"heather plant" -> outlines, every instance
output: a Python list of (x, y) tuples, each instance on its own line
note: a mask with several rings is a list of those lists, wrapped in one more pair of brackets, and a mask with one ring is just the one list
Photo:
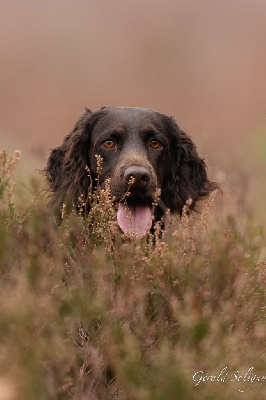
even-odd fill
[(13, 193), (16, 183), (13, 179), (14, 172), (17, 164), (20, 158), (20, 151), (16, 150), (13, 157), (8, 156), (5, 151), (0, 151), (0, 200), (2, 200), (1, 205), (3, 208), (8, 207), (10, 211), (11, 215), (13, 215), (14, 211), (13, 197)]
[(165, 230), (158, 221), (152, 232), (144, 239), (130, 238), (120, 232), (110, 196), (109, 182), (91, 194), (92, 207), (89, 215), (84, 215), (82, 196), (79, 209), (70, 211), (63, 206), (61, 223), (58, 227), (49, 207), (43, 203), (42, 182), (35, 183), (26, 204), (19, 201), (12, 176), (17, 160), (1, 152), (0, 209), (0, 400), (4, 389), (9, 388), (9, 400), (59, 399), (91, 400), (106, 399), (130, 400), (221, 399), (264, 399), (266, 392), (266, 373), (265, 284), (264, 233), (259, 224), (243, 215), (241, 221), (230, 215), (218, 222), (211, 222), (210, 211), (215, 194), (209, 200), (195, 221), (194, 214), (189, 213), (190, 201), (184, 206), (182, 217), (172, 216)]

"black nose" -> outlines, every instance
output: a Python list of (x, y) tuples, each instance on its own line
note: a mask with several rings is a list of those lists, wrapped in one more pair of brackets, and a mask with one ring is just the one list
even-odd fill
[(134, 166), (127, 168), (124, 173), (124, 178), (128, 183), (130, 180), (132, 176), (134, 179), (133, 186), (138, 187), (143, 187), (147, 186), (150, 180), (150, 174), (148, 170), (144, 167)]

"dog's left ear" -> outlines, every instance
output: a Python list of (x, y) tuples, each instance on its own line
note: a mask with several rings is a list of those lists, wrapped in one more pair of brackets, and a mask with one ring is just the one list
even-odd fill
[(189, 209), (194, 209), (197, 202), (198, 201), (206, 197), (214, 190), (218, 188), (218, 185), (214, 182), (210, 181), (207, 176), (206, 165), (204, 161), (197, 153), (196, 147), (190, 137), (179, 128), (173, 118), (167, 117), (166, 125), (172, 140), (172, 147), (171, 145), (172, 157), (170, 175), (166, 181), (165, 185), (162, 189), (162, 199), (166, 206), (173, 212), (178, 212), (182, 215), (182, 209), (188, 199), (192, 199), (192, 203)]
[(100, 117), (97, 112), (93, 113), (88, 108), (77, 122), (72, 132), (66, 136), (62, 144), (58, 147), (52, 150), (45, 170), (43, 171), (49, 184), (50, 190), (53, 194), (52, 203), (58, 214), (64, 202), (72, 207), (73, 204), (77, 204), (81, 195), (86, 204), (88, 200), (88, 194), (90, 183), (89, 175), (86, 168), (89, 167), (89, 153), (90, 137), (93, 127)]

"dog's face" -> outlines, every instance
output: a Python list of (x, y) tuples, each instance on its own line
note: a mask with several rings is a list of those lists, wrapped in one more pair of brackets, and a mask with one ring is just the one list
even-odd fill
[[(198, 156), (195, 145), (189, 137), (180, 129), (172, 118), (149, 109), (141, 108), (104, 108), (95, 112), (87, 110), (77, 123), (74, 129), (65, 139), (62, 145), (51, 152), (45, 172), (53, 195), (53, 203), (59, 210), (65, 202), (77, 204), (81, 195), (85, 202), (85, 207), (89, 212), (89, 187), (94, 186), (97, 175), (97, 157), (101, 159), (101, 171), (99, 177), (100, 184), (104, 185), (106, 181), (110, 181), (111, 196), (118, 209), (117, 216), (118, 224), (124, 232), (133, 232), (139, 236), (145, 235), (152, 225), (153, 214), (157, 220), (163, 213), (161, 208), (152, 204), (160, 191), (160, 204), (174, 212), (182, 213), (182, 209), (188, 198), (192, 198), (192, 209), (198, 200), (205, 197), (216, 188), (216, 184), (208, 180), (204, 161)], [(88, 174), (87, 166), (90, 170), (91, 182)]]
[[(108, 108), (94, 126), (91, 133), (89, 151), (89, 163), (92, 176), (96, 176), (97, 166), (96, 156), (100, 156), (102, 161), (100, 179), (102, 185), (109, 177), (111, 194), (115, 203), (119, 203), (117, 218), (119, 225), (123, 231), (129, 232), (133, 230), (135, 234), (143, 236), (150, 229), (152, 222), (152, 209), (156, 194), (161, 189), (162, 183), (167, 177), (170, 168), (169, 155), (171, 160), (171, 138), (165, 127), (163, 116), (149, 109), (133, 108)], [(125, 197), (125, 192), (130, 194)]]
[(95, 155), (100, 155), (102, 159), (102, 171), (100, 177), (100, 183), (104, 182), (107, 178), (111, 178), (111, 194), (117, 202), (121, 200), (130, 187), (130, 192), (132, 196), (138, 196), (149, 202), (155, 198), (156, 189), (161, 188), (162, 182), (166, 179), (170, 169), (171, 149), (171, 138), (164, 125), (163, 116), (149, 109), (133, 108), (112, 108), (105, 109), (105, 113), (94, 126), (91, 134), (89, 150), (89, 156), (91, 173), (95, 176), (97, 167)]

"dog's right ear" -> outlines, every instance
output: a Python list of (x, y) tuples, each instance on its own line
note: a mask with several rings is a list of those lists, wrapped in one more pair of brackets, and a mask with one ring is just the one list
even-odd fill
[(162, 191), (162, 199), (166, 206), (173, 212), (177, 212), (181, 215), (184, 206), (189, 198), (192, 202), (190, 209), (194, 209), (198, 201), (208, 197), (212, 191), (219, 189), (219, 185), (215, 182), (213, 182), (208, 179), (205, 161), (198, 155), (195, 144), (189, 136), (179, 128), (173, 118), (167, 117), (165, 119), (168, 131), (171, 135), (172, 140), (171, 149), (172, 154), (171, 169)]
[(48, 159), (47, 165), (44, 171), (50, 190), (53, 194), (52, 202), (57, 209), (62, 207), (63, 203), (77, 206), (80, 200), (88, 203), (88, 196), (90, 184), (91, 184), (88, 171), (89, 165), (89, 153), (90, 137), (93, 127), (99, 118), (99, 113), (93, 113), (87, 109), (76, 124), (72, 132), (66, 136), (61, 146), (52, 150)]

